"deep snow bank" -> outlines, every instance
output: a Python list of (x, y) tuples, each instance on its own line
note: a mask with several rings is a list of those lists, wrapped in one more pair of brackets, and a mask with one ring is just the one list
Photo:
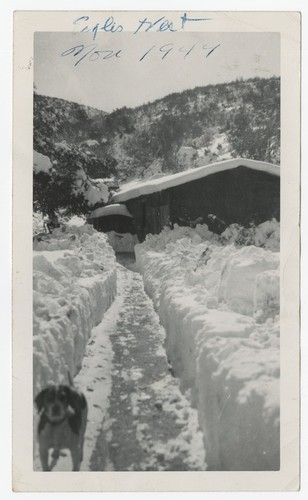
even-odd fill
[(78, 372), (92, 328), (100, 322), (104, 314), (114, 299), (116, 292), (116, 265), (114, 253), (109, 244), (107, 238), (104, 234), (96, 232), (90, 225), (55, 230), (52, 235), (44, 237), (44, 241), (34, 240), (33, 274), (33, 381), (35, 394), (50, 381), (57, 383), (67, 381), (67, 369), (74, 375)]
[(275, 221), (270, 221), (250, 231), (248, 237), (264, 248), (253, 245), (238, 247), (232, 242), (244, 237), (242, 229), (234, 226), (219, 237), (209, 232), (205, 224), (194, 229), (177, 227), (173, 230), (165, 230), (158, 236), (149, 235), (144, 243), (135, 247), (137, 263), (143, 275), (146, 290), (153, 300), (167, 333), (166, 345), (167, 353), (177, 376), (181, 378), (182, 389), (190, 392), (193, 404), (198, 408), (200, 424), (204, 434), (207, 462), (210, 470), (279, 470), (279, 253), (266, 248), (279, 249), (279, 224)]

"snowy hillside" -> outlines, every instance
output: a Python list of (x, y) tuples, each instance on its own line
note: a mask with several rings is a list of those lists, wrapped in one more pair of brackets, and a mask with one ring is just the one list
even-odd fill
[(109, 155), (104, 134), (103, 122), (106, 112), (72, 102), (52, 97), (39, 95), (34, 92), (33, 127), (34, 125), (33, 142), (33, 146), (36, 152), (49, 157), (55, 164), (59, 163), (59, 145), (66, 145), (67, 151), (71, 151), (71, 156), (76, 170), (80, 164), (87, 166), (86, 172), (90, 177), (99, 178), (108, 176), (112, 173), (115, 160)]
[(205, 224), (194, 229), (177, 227), (173, 230), (166, 229), (158, 236), (149, 235), (144, 243), (135, 247), (137, 263), (144, 277), (145, 289), (152, 299), (161, 321), (166, 330), (166, 350), (176, 376), (180, 377), (182, 390), (189, 393), (193, 404), (198, 409), (200, 425), (203, 431), (208, 470), (279, 470), (279, 225), (274, 219), (248, 231), (235, 225), (229, 228), (219, 237), (209, 232)]
[[(110, 114), (106, 119), (108, 141), (117, 163), (116, 168), (121, 179), (134, 178), (137, 172), (139, 176), (147, 175), (148, 170), (157, 170), (172, 174), (206, 162), (210, 163), (237, 156), (266, 161), (276, 164), (280, 163), (280, 82), (278, 78), (261, 79), (256, 78), (245, 81), (237, 81), (219, 85), (200, 87), (169, 95), (161, 99), (134, 109), (122, 109)], [(121, 132), (117, 129), (121, 114), (123, 119)]]
[(45, 96), (34, 94), (34, 146), (37, 151), (49, 157), (53, 155), (54, 144), (60, 140), (88, 156), (88, 173), (94, 178), (112, 175), (122, 181), (157, 173), (174, 173), (203, 164), (236, 157), (244, 157), (279, 164), (280, 160), (280, 79), (274, 78), (257, 78), (195, 88), (179, 93), (174, 93), (155, 101), (133, 109), (124, 107), (109, 114), (66, 101)]

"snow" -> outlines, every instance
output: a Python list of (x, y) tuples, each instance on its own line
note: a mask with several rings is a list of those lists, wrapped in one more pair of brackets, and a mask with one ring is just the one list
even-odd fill
[(80, 216), (75, 215), (71, 217), (66, 223), (67, 226), (83, 226), (86, 222), (84, 217), (80, 217)]
[[(138, 245), (136, 235), (97, 232), (89, 225), (63, 227), (44, 237), (43, 241), (34, 240), (33, 267), (33, 371), (34, 396), (50, 382), (67, 383), (67, 369), (75, 378), (75, 383), (86, 394), (89, 405), (89, 417), (83, 470), (91, 469), (91, 457), (102, 430), (110, 442), (112, 423), (108, 415), (109, 397), (111, 393), (111, 375), (119, 371), (121, 380), (135, 386), (130, 394), (120, 394), (130, 402), (132, 415), (136, 418), (136, 439), (146, 454), (143, 470), (164, 470), (166, 462), (170, 463), (182, 454), (187, 455), (191, 469), (206, 470), (279, 470), (279, 386), (280, 382), (279, 343), (279, 290), (280, 286), (279, 263), (279, 224), (275, 219), (245, 229), (236, 224), (230, 226), (219, 236), (209, 231), (207, 226), (165, 228), (160, 235), (148, 235), (144, 243)], [(144, 365), (122, 365), (124, 357), (130, 356), (130, 350), (136, 343), (136, 334), (141, 318), (146, 318), (138, 344), (139, 350), (149, 322), (150, 300), (145, 301), (140, 276), (123, 269), (116, 297), (116, 266), (112, 246), (117, 251), (135, 251), (138, 268), (142, 274), (146, 291), (152, 299), (162, 325), (158, 327), (158, 319), (152, 316), (150, 338), (162, 335), (163, 327), (167, 333), (155, 347), (159, 356), (167, 355), (174, 377), (169, 373), (159, 381), (148, 385), (156, 405), (168, 412), (175, 425), (181, 425), (182, 431), (176, 438), (164, 439), (150, 437), (149, 425), (142, 419), (149, 395), (141, 383), (148, 373)], [(115, 340), (123, 346), (120, 369), (114, 365), (112, 344)], [(69, 456), (60, 458), (56, 470), (70, 470)], [(150, 340), (144, 344), (148, 353)], [(132, 280), (132, 287), (124, 281)]]
[(106, 233), (107, 234), (109, 243), (115, 252), (115, 253), (119, 253), (124, 252), (133, 253), (135, 245), (139, 243), (138, 239), (136, 234), (126, 233), (118, 233), (114, 231), (111, 231)]
[[(115, 470), (176, 470), (177, 465), (182, 470), (205, 470), (206, 466), (203, 442), (196, 409), (191, 407), (189, 399), (180, 391), (179, 380), (170, 373), (167, 357), (164, 349), (165, 333), (154, 310), (153, 303), (145, 293), (142, 278), (139, 274), (118, 266), (118, 276), (123, 275), (125, 282), (124, 298), (117, 324), (117, 335), (112, 337), (115, 353), (112, 406), (117, 412), (111, 411), (110, 416), (115, 419), (115, 424), (110, 428), (113, 434), (111, 445), (120, 446), (124, 456), (127, 452), (127, 444), (131, 454), (124, 468), (118, 469), (117, 459), (115, 463)], [(125, 416), (124, 429), (119, 429), (124, 414)], [(121, 442), (124, 438), (125, 444), (125, 452)], [(132, 261), (128, 257), (126, 264)], [(131, 436), (127, 443), (127, 435)]]
[(34, 149), (33, 154), (33, 168), (35, 173), (43, 172), (49, 174), (52, 165), (50, 160), (49, 157), (37, 152)]
[[(103, 429), (106, 434), (111, 423), (108, 416), (109, 404), (109, 399), (112, 385), (111, 381), (113, 366), (113, 359), (114, 355), (112, 347), (111, 336), (116, 333), (116, 321), (123, 304), (123, 291), (124, 285), (122, 276), (118, 276), (117, 289), (117, 296), (112, 304), (106, 312), (101, 322), (97, 326), (92, 329), (91, 338), (88, 342), (81, 369), (74, 380), (74, 385), (86, 395), (88, 407), (88, 418), (83, 455), (83, 461), (81, 465), (81, 471), (87, 471), (91, 470), (91, 459), (99, 435)], [(69, 452), (62, 453), (53, 471), (71, 471), (71, 460)], [(41, 464), (39, 459), (37, 443), (35, 441), (35, 470), (41, 470)]]
[(71, 148), (67, 142), (68, 141), (63, 140), (63, 141), (58, 142), (54, 144), (56, 149), (56, 150), (69, 151), (71, 150)]
[[(60, 213), (58, 218), (62, 226), (77, 226), (79, 227), (85, 225), (86, 221), (85, 216), (80, 216), (74, 215), (69, 217), (64, 215)], [(48, 222), (48, 217), (43, 216), (42, 212), (33, 212), (33, 235), (40, 232), (44, 232), (44, 223)], [(47, 233), (43, 236), (47, 237)]]
[(44, 218), (42, 212), (33, 212), (33, 216), (32, 223), (33, 234), (34, 234), (45, 231), (44, 230)]
[[(149, 424), (138, 422), (136, 426), (136, 434), (137, 440), (145, 453), (145, 458), (143, 462), (142, 470), (166, 470), (165, 464), (175, 459), (180, 455), (187, 455), (187, 465), (191, 467), (191, 470), (206, 470), (205, 453), (202, 441), (202, 436), (195, 410), (190, 406), (188, 401), (181, 393), (177, 387), (168, 379), (150, 385), (157, 397), (161, 396), (161, 400), (158, 401), (164, 409), (164, 411), (169, 412), (174, 422), (174, 426), (182, 426), (182, 432), (175, 438), (158, 440), (153, 441), (149, 440)], [(139, 416), (138, 401), (142, 401), (141, 397), (134, 393), (131, 396), (133, 414)], [(160, 464), (157, 468), (157, 460)]]
[(90, 181), (85, 172), (81, 167), (76, 171), (73, 186), (73, 191), (75, 195), (82, 194), (87, 201), (90, 206), (102, 202), (106, 204), (109, 198), (109, 193), (108, 186), (102, 182)]
[(89, 139), (85, 141), (81, 144), (83, 145), (87, 145), (89, 147), (94, 147), (99, 145), (99, 142), (97, 140)]
[[(80, 371), (74, 380), (74, 384), (85, 394), (88, 404), (88, 422), (85, 436), (84, 455), (81, 470), (109, 471), (114, 470), (176, 470), (177, 465), (182, 470), (206, 470), (204, 446), (196, 409), (192, 408), (188, 397), (180, 391), (178, 380), (171, 375), (168, 368), (168, 362), (164, 348), (165, 333), (154, 310), (152, 302), (144, 291), (142, 278), (139, 274), (117, 264), (117, 296), (100, 324), (92, 330), (91, 338), (88, 342)], [(71, 458), (68, 450), (63, 450), (53, 471), (71, 471)], [(125, 454), (128, 448), (127, 467), (119, 469), (118, 459), (125, 445)], [(34, 466), (35, 470), (41, 470), (37, 444), (35, 441)], [(64, 251), (58, 250), (52, 262), (56, 262)], [(122, 415), (127, 416), (123, 425), (121, 420)], [(121, 432), (125, 431), (124, 444)], [(118, 450), (118, 457), (114, 454), (114, 450)], [(146, 356), (151, 368), (145, 362)], [(119, 345), (124, 347), (118, 351)]]
[(34, 395), (50, 382), (58, 383), (63, 382), (67, 383), (67, 369), (74, 376), (80, 369), (87, 342), (91, 334), (91, 329), (101, 321), (104, 314), (114, 299), (116, 292), (116, 273), (114, 252), (111, 248), (105, 235), (97, 232), (90, 226), (86, 225), (80, 227), (73, 226), (68, 228), (57, 229), (43, 241), (34, 241), (33, 270), (33, 372)]
[(151, 179), (160, 177), (164, 175), (164, 174), (162, 171), (162, 165), (161, 160), (157, 159), (155, 159), (143, 173), (143, 178), (146, 179)]
[(261, 224), (257, 228), (255, 238), (255, 244), (271, 250), (273, 251), (277, 250), (278, 252), (280, 248), (280, 226), (275, 219), (270, 220), (272, 221), (267, 221)]
[(259, 274), (256, 278), (254, 294), (254, 316), (262, 321), (266, 320), (269, 317), (273, 316), (273, 311), (279, 311), (280, 297), (280, 278), (278, 270), (268, 270), (270, 271), (265, 271)]
[(188, 146), (181, 146), (178, 151), (177, 154), (177, 158), (181, 165), (185, 166), (189, 168), (192, 164), (194, 159), (197, 159), (198, 155), (198, 151), (194, 147)]
[(115, 215), (120, 215), (129, 217), (133, 217), (131, 213), (127, 209), (126, 205), (122, 204), (111, 204), (113, 205), (109, 205), (102, 207), (100, 207), (91, 212), (91, 213), (88, 218), (92, 219), (100, 217)]
[(96, 186), (89, 186), (87, 190), (85, 191), (84, 196), (87, 201), (88, 199), (89, 205), (94, 205), (97, 203), (102, 202), (107, 203), (107, 202), (109, 198), (109, 192), (108, 188), (104, 183), (100, 183)]
[(208, 146), (207, 148), (210, 154), (218, 156), (220, 160), (227, 160), (231, 159), (231, 147), (226, 134), (225, 133), (221, 133), (216, 135), (213, 140)]
[(248, 246), (241, 249), (233, 255), (227, 258), (223, 268), (221, 277), (219, 299), (223, 299), (229, 306), (233, 310), (245, 314), (252, 315), (254, 307), (254, 296), (256, 289), (256, 278), (270, 269), (276, 270), (279, 266), (279, 255), (275, 253), (251, 246)]
[[(149, 235), (144, 243), (135, 247), (137, 264), (143, 275), (146, 290), (152, 299), (161, 321), (166, 330), (166, 351), (175, 373), (180, 378), (182, 391), (191, 391), (192, 404), (198, 409), (199, 421), (203, 432), (208, 470), (279, 470), (279, 252), (279, 224), (275, 221), (269, 221), (250, 230), (249, 239), (255, 238), (255, 245), (239, 246), (229, 241), (225, 234), (220, 237), (209, 232), (206, 224), (195, 229), (175, 227), (173, 231), (167, 228), (158, 236)], [(236, 233), (242, 236), (241, 227), (226, 230), (231, 240), (237, 240)], [(266, 233), (271, 241), (267, 246)]]
[(219, 172), (236, 168), (240, 166), (244, 166), (251, 169), (266, 172), (272, 175), (280, 176), (280, 170), (279, 166), (260, 161), (252, 160), (242, 158), (238, 158), (202, 166), (171, 175), (167, 175), (161, 178), (144, 181), (137, 181), (131, 182), (123, 186), (120, 191), (113, 195), (113, 202), (122, 202), (144, 195), (160, 191), (205, 177), (206, 176)]
[(273, 218), (272, 220), (264, 222), (257, 226), (252, 225), (250, 228), (244, 228), (236, 224), (231, 224), (221, 235), (223, 241), (236, 244), (250, 244), (273, 251), (279, 251), (280, 247), (280, 224)]

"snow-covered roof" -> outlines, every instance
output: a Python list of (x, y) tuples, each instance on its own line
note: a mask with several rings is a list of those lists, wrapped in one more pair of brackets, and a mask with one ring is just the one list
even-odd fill
[(157, 179), (145, 180), (131, 182), (126, 186), (122, 186), (119, 192), (115, 193), (112, 198), (116, 202), (124, 202), (130, 199), (160, 191), (189, 182), (205, 177), (212, 174), (227, 170), (234, 169), (240, 166), (243, 166), (254, 170), (266, 172), (276, 176), (280, 176), (280, 167), (266, 162), (241, 158), (236, 158), (206, 165), (191, 169), (178, 173), (165, 176)]
[(88, 218), (92, 219), (100, 217), (115, 215), (120, 215), (129, 217), (133, 217), (131, 213), (130, 213), (125, 205), (121, 204), (110, 204), (112, 205), (108, 205), (96, 209), (90, 214)]

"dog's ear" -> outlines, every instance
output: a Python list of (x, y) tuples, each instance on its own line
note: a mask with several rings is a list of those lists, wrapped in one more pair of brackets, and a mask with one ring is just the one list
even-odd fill
[(85, 409), (86, 405), (86, 401), (85, 398), (82, 393), (70, 387), (67, 387), (68, 400), (69, 404), (73, 409), (75, 412), (79, 412), (84, 409)]
[(34, 401), (39, 412), (41, 411), (44, 405), (45, 396), (48, 390), (49, 389), (44, 389), (37, 395)]

